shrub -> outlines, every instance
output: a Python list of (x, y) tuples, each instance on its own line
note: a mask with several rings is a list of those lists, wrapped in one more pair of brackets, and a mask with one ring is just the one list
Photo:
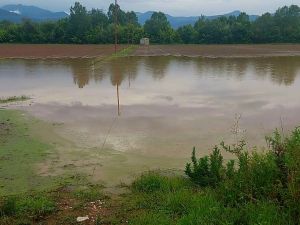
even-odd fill
[(222, 174), (222, 173), (224, 169), (222, 164), (223, 162), (223, 158), (218, 147), (215, 147), (212, 154), (211, 153), (209, 157), (207, 156), (200, 158), (199, 161), (196, 157), (195, 148), (195, 146), (192, 153), (191, 161), (192, 159), (192, 163), (187, 163), (185, 171), (186, 175), (190, 177), (192, 181), (199, 185), (204, 187), (209, 186), (215, 186), (223, 179)]

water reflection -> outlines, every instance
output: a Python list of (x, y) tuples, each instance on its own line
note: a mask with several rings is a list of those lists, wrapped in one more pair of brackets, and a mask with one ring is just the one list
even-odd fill
[[(300, 57), (283, 57), (261, 58), (236, 58), (232, 59), (228, 58), (224, 59), (196, 58), (174, 57), (145, 57), (141, 58), (137, 57), (125, 57), (127, 58), (116, 59), (106, 62), (101, 62), (95, 63), (89, 60), (74, 60), (66, 64), (71, 67), (74, 83), (80, 88), (82, 88), (89, 84), (90, 80), (92, 80), (97, 83), (102, 81), (106, 77), (110, 77), (111, 83), (114, 86), (122, 84), (124, 80), (128, 80), (128, 87), (136, 79), (138, 75), (145, 75), (144, 71), (139, 71), (141, 67), (149, 73), (153, 78), (158, 80), (163, 79), (169, 69), (175, 66), (186, 67), (187, 71), (194, 67), (196, 68), (197, 75), (203, 77), (216, 77), (231, 78), (239, 80), (243, 80), (249, 73), (256, 79), (267, 79), (271, 81), (275, 84), (288, 86), (293, 84), (300, 71)], [(32, 70), (35, 64), (30, 64), (26, 66)]]
[(70, 125), (68, 132), (77, 140), (82, 140), (82, 133), (86, 134), (84, 145), (101, 146), (100, 136), (105, 137), (117, 114), (122, 115), (118, 122), (118, 128), (111, 133), (110, 144), (117, 149), (134, 149), (147, 152), (160, 154), (164, 152), (168, 155), (173, 154), (177, 156), (189, 156), (191, 146), (199, 145), (205, 149), (221, 140), (215, 138), (225, 137), (232, 124), (235, 114), (242, 114), (245, 127), (249, 132), (248, 136), (257, 144), (256, 140), (275, 128), (282, 116), (288, 118), (287, 122), (291, 128), (299, 123), (300, 105), (300, 57), (243, 58), (221, 59), (174, 57), (127, 57), (99, 62), (89, 59), (63, 60), (0, 60), (0, 96), (25, 95), (33, 96), (35, 103), (29, 109), (36, 115), (51, 121), (59, 121)]
[(195, 64), (197, 67), (200, 75), (210, 74), (214, 76), (233, 77), (237, 79), (243, 79), (247, 74), (247, 72), (251, 72), (256, 79), (269, 79), (276, 84), (282, 85), (292, 85), (296, 78), (299, 74), (300, 64), (300, 57), (273, 57), (271, 58), (253, 58), (249, 59), (245, 58), (227, 59), (203, 59), (195, 60)]

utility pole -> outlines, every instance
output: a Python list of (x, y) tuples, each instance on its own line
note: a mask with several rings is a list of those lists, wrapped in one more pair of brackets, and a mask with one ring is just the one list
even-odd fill
[(115, 14), (114, 12), (115, 16), (115, 53), (117, 53), (118, 36), (118, 4), (117, 0), (115, 0)]

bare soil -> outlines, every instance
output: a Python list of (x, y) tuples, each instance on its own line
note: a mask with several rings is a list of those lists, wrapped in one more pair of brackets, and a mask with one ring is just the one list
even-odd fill
[(300, 56), (300, 44), (265, 44), (263, 45), (159, 45), (141, 46), (137, 49), (133, 55), (138, 56), (165, 56), (169, 55), (176, 56), (201, 57), (210, 57), (214, 58), (221, 57), (256, 57), (279, 56)]
[[(279, 56), (300, 56), (300, 44), (264, 44), (262, 45), (160, 45), (140, 46), (130, 55), (135, 56), (166, 56), (170, 55), (177, 56), (200, 57), (256, 57)], [(69, 58), (91, 58), (108, 56), (114, 53), (114, 45), (79, 45), (57, 44), (2, 44), (0, 47), (0, 58)], [(128, 46), (126, 45), (118, 45), (118, 51)]]
[[(50, 44), (2, 44), (0, 47), (0, 58), (60, 58), (88, 58), (103, 57), (108, 56), (114, 53), (114, 45), (72, 45)], [(117, 47), (120, 50), (126, 47), (125, 45), (121, 45)]]

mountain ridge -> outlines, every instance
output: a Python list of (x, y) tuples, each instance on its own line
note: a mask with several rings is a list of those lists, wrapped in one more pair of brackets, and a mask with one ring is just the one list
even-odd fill
[[(172, 16), (168, 14), (165, 14), (168, 19), (168, 20), (173, 28), (178, 28), (185, 25), (194, 25), (198, 20), (201, 16), (177, 16), (179, 17)], [(229, 13), (217, 15), (208, 16), (204, 16), (204, 18), (211, 20), (216, 19), (223, 16), (227, 17), (231, 16), (235, 16), (235, 17), (239, 16), (242, 12), (238, 10), (235, 10)], [(136, 12), (136, 15), (137, 13), (139, 23), (142, 25), (146, 22), (146, 20), (150, 19), (154, 11), (148, 11), (144, 13)], [(260, 16), (256, 15), (249, 15), (250, 21), (253, 21), (255, 20)]]
[(26, 18), (30, 19), (34, 21), (41, 21), (58, 20), (64, 18), (68, 16), (69, 15), (64, 12), (54, 12), (44, 9), (32, 5), (12, 4), (8, 4), (10, 5), (5, 5), (1, 7), (0, 16), (0, 20), (5, 20), (1, 18), (6, 16), (2, 15), (4, 14), (2, 10), (9, 12), (12, 17), (11, 13), (12, 14), (14, 14), (15, 19), (14, 21), (8, 20), (12, 22), (19, 22), (23, 19)]
[[(64, 12), (54, 12), (32, 5), (13, 4), (5, 5), (0, 8), (0, 20), (7, 20), (13, 22), (19, 23), (25, 18), (30, 19), (37, 22), (46, 21), (55, 21), (64, 18), (68, 17), (68, 14)], [(194, 25), (201, 16), (174, 16), (167, 14), (165, 14), (172, 27), (175, 29), (185, 25)], [(146, 22), (146, 20), (150, 19), (154, 11), (149, 11), (144, 13), (136, 12), (138, 18), (138, 22), (142, 25)], [(228, 13), (219, 15), (207, 16), (203, 16), (207, 19), (215, 19), (223, 16), (227, 17), (232, 16), (237, 16), (241, 14), (241, 11), (237, 10)], [(249, 15), (251, 21), (257, 20), (258, 16), (256, 15)]]

